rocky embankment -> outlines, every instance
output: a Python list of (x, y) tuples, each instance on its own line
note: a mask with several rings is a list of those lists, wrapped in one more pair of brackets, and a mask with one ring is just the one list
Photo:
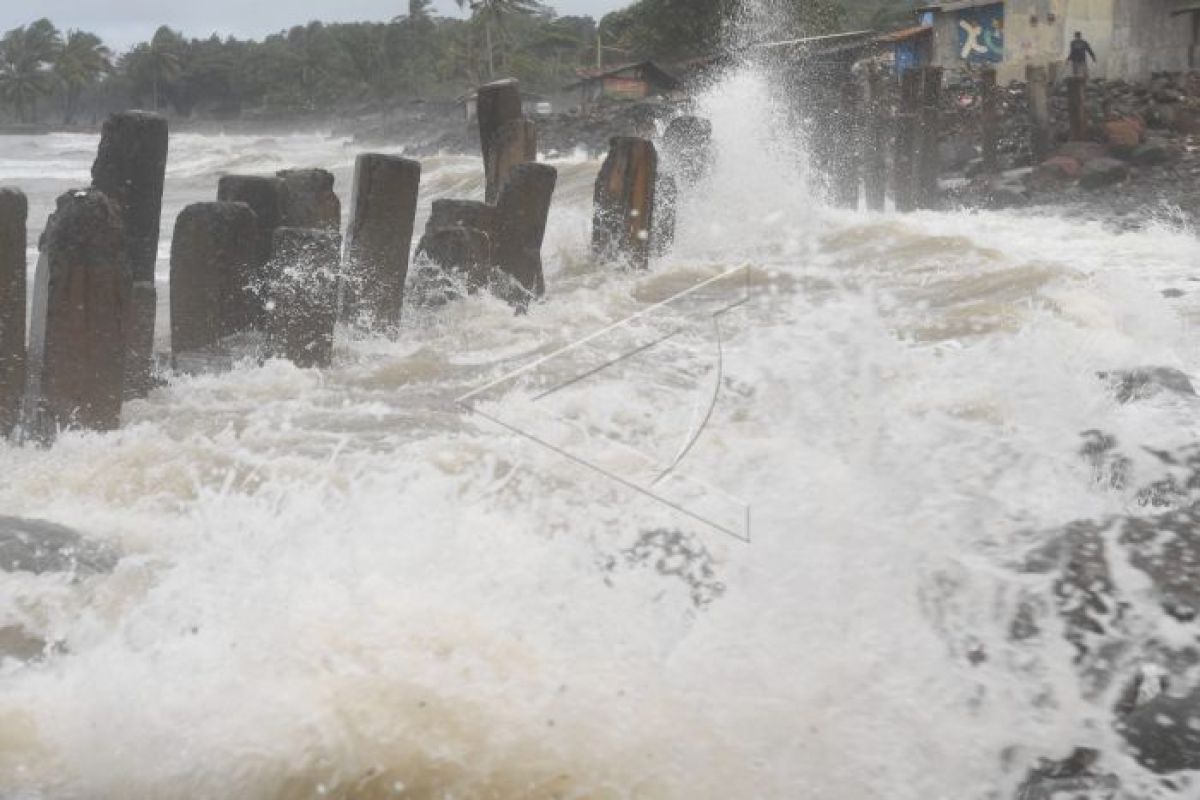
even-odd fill
[(951, 179), (950, 200), (966, 206), (996, 208), (1032, 205), (1065, 205), (1075, 214), (1100, 217), (1122, 224), (1137, 225), (1152, 217), (1183, 215), (1186, 219), (1200, 219), (1200, 199), (1194, 189), (1200, 174), (1200, 74), (1158, 74), (1145, 84), (1097, 79), (1089, 83), (1085, 103), (1090, 124), (1085, 141), (1069, 141), (1066, 81), (1057, 82), (1050, 98), (1051, 151), (1045, 159), (1035, 162), (1031, 148), (1032, 133), (1025, 86), (1016, 82), (1001, 90), (1001, 118), (998, 142), (999, 175), (984, 175), (979, 155), (978, 87), (970, 83), (951, 86), (945, 94), (944, 125), (941, 154), (944, 178)]

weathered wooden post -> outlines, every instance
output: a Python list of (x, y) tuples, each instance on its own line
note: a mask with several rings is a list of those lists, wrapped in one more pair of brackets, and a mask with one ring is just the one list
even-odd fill
[(328, 230), (341, 233), (341, 203), (334, 191), (334, 175), (326, 169), (283, 169), (276, 174), (285, 183), (283, 219), (281, 226)]
[(886, 85), (882, 72), (877, 64), (871, 64), (868, 71), (868, 99), (864, 117), (869, 121), (862, 141), (865, 149), (863, 160), (865, 165), (864, 190), (866, 205), (869, 210), (880, 211), (885, 209), (887, 180), (887, 139), (888, 129)]
[(395, 327), (400, 321), (404, 287), (408, 272), (421, 172), (420, 162), (395, 156), (376, 154), (361, 154), (356, 161), (354, 185), (346, 245), (346, 258), (342, 296), (344, 314), (353, 315), (360, 311), (365, 312), (374, 325)]
[(924, 67), (922, 73), (921, 142), (920, 147), (918, 204), (923, 208), (934, 208), (938, 202), (939, 192), (938, 178), (940, 169), (940, 152), (939, 143), (941, 112), (940, 106), (943, 71), (942, 67)]
[(337, 282), (341, 236), (334, 231), (309, 228), (280, 227), (275, 234), (272, 260), (269, 266), (270, 280), (266, 312), (267, 328), (273, 351), (282, 355), (300, 367), (324, 367), (331, 363), (336, 316)]
[(1086, 97), (1087, 77), (1069, 77), (1067, 81), (1070, 135), (1070, 141), (1086, 141), (1088, 137), (1088, 124), (1086, 110)]
[(998, 171), (998, 147), (999, 95), (997, 87), (997, 73), (994, 67), (986, 67), (981, 71), (980, 86), (981, 114), (980, 113), (981, 151), (983, 168), (986, 173), (993, 174)]
[(679, 201), (679, 193), (678, 182), (674, 176), (660, 172), (655, 190), (655, 212), (651, 234), (652, 256), (662, 256), (669, 252), (674, 243), (677, 223), (677, 209)]
[(157, 300), (155, 278), (163, 189), (168, 148), (168, 126), (165, 118), (149, 112), (129, 111), (112, 115), (104, 122), (97, 157), (92, 168), (92, 186), (109, 196), (118, 205), (126, 230), (126, 253), (133, 282), (131, 298), (132, 320), (127, 330), (129, 355), (125, 362), (128, 374), (125, 389), (129, 397), (142, 397), (149, 389)]
[(653, 144), (648, 140), (631, 137), (614, 137), (610, 143), (610, 150), (595, 183), (592, 249), (595, 255), (602, 260), (624, 260), (637, 269), (647, 269), (654, 223), (655, 188), (657, 172), (657, 154)]
[(61, 195), (43, 233), (32, 308), (29, 350), (30, 392), (37, 406), (35, 428), (43, 438), (50, 439), (58, 426), (77, 426), (102, 431), (118, 428), (125, 390), (127, 346), (132, 288), (130, 266), (126, 248), (126, 224), (122, 207), (98, 190), (78, 190)]
[(28, 204), (25, 195), (17, 189), (0, 188), (0, 438), (9, 435), (19, 422), (20, 410), (25, 384), (26, 328), (26, 260)]
[(286, 199), (286, 185), (282, 179), (272, 176), (227, 175), (219, 178), (217, 198), (219, 202), (238, 202), (246, 204), (254, 212), (255, 224), (251, 261), (247, 265), (247, 282), (244, 295), (247, 304), (244, 317), (237, 332), (259, 327), (263, 318), (263, 294), (266, 278), (266, 267), (270, 259), (274, 232), (282, 223)]
[(921, 92), (921, 73), (916, 69), (906, 69), (901, 76), (900, 98), (896, 129), (896, 147), (894, 159), (894, 194), (896, 209), (903, 212), (912, 211), (917, 205), (916, 169), (919, 123), (919, 108)]
[(524, 119), (519, 84), (515, 79), (507, 79), (480, 86), (477, 91), (477, 115), (486, 181), (485, 196), (488, 202), (494, 202), (510, 170), (517, 164), (536, 159), (536, 129), (531, 121)]
[(860, 171), (857, 147), (860, 129), (858, 114), (858, 86), (848, 73), (840, 76), (836, 104), (830, 126), (826, 130), (826, 135), (830, 137), (830, 200), (837, 206), (856, 209), (858, 202)]
[(205, 202), (189, 205), (177, 217), (172, 241), (170, 273), (171, 329), (172, 352), (176, 357), (187, 354), (213, 354), (223, 338), (247, 329), (249, 314), (255, 310), (255, 303), (247, 288), (257, 252), (255, 213), (245, 203)]
[(541, 253), (552, 197), (557, 181), (557, 170), (549, 165), (533, 163), (515, 165), (501, 189), (496, 208), (496, 222), (493, 253), (495, 265), (501, 272), (513, 279), (519, 288), (515, 291), (502, 291), (503, 298), (520, 308), (526, 306), (530, 298), (541, 297), (545, 291)]
[(1034, 161), (1039, 163), (1045, 159), (1049, 152), (1050, 140), (1048, 94), (1048, 79), (1046, 66), (1029, 64), (1026, 69), (1027, 94), (1031, 126), (1031, 150)]

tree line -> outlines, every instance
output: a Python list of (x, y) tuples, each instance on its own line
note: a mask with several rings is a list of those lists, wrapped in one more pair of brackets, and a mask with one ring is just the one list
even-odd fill
[[(406, 12), (388, 21), (326, 24), (313, 21), (257, 40), (226, 37), (191, 38), (164, 25), (149, 39), (116, 56), (94, 33), (72, 29), (61, 31), (47, 18), (7, 31), (0, 40), (0, 113), (11, 121), (76, 123), (85, 109), (94, 116), (124, 107), (142, 107), (179, 114), (232, 117), (250, 110), (265, 114), (330, 113), (363, 103), (383, 110), (407, 99), (448, 99), (481, 82), (501, 76), (515, 76), (533, 91), (552, 92), (574, 79), (580, 68), (650, 57), (675, 61), (713, 52), (727, 34), (739, 0), (640, 0), (597, 21), (588, 16), (560, 16), (539, 0), (455, 0), (468, 13), (465, 18), (440, 17), (431, 10), (432, 0), (408, 0)], [(879, 0), (778, 0), (779, 13), (769, 26), (771, 35), (812, 35), (839, 30)], [(885, 7), (911, 6), (906, 0)]]

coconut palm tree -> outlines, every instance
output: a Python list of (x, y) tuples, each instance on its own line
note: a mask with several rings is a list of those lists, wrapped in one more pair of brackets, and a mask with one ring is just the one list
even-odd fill
[(0, 102), (15, 107), (20, 122), (36, 121), (36, 108), (37, 100), (51, 91), (52, 81), (46, 65), (53, 59), (60, 42), (59, 33), (48, 20), (42, 19), (31, 24), (8, 31), (0, 41)]
[(486, 55), (489, 79), (496, 79), (496, 51), (500, 51), (502, 62), (504, 59), (503, 38), (505, 34), (505, 19), (515, 15), (530, 15), (543, 12), (547, 8), (538, 0), (455, 0), (460, 8), (470, 8), (473, 18), (481, 21), (484, 27)]
[(66, 35), (54, 58), (53, 73), (63, 90), (64, 110), (63, 122), (68, 125), (73, 122), (80, 95), (84, 89), (96, 83), (100, 77), (112, 69), (111, 52), (94, 33), (70, 29)]

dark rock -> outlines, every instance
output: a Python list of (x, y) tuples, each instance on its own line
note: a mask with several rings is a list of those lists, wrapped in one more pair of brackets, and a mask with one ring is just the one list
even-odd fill
[(1172, 160), (1173, 154), (1163, 140), (1150, 140), (1134, 149), (1131, 155), (1131, 160), (1136, 164), (1144, 167), (1165, 164)]
[(1151, 397), (1165, 390), (1188, 396), (1197, 396), (1194, 387), (1186, 374), (1174, 368), (1158, 367), (1146, 367), (1101, 373), (1099, 377), (1110, 382), (1113, 387), (1117, 400), (1122, 403), (1126, 403)]
[(1094, 190), (1110, 187), (1126, 180), (1129, 176), (1129, 169), (1123, 162), (1109, 158), (1103, 158), (1090, 160), (1083, 166), (1078, 185), (1085, 189)]
[(70, 573), (82, 577), (94, 574), (111, 572), (119, 559), (119, 554), (111, 548), (86, 539), (77, 531), (52, 523), (15, 517), (0, 516), (0, 570), (8, 572), (27, 572), (39, 575), (49, 573)]

